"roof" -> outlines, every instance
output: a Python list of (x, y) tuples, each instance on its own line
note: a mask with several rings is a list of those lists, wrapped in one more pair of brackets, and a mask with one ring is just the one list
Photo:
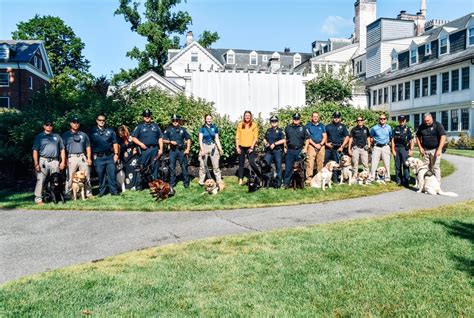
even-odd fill
[(459, 18), (449, 22), (441, 26), (429, 30), (422, 34), (423, 35), (429, 35), (429, 36), (426, 41), (429, 42), (437, 39), (439, 35), (442, 31), (445, 28), (453, 30), (457, 30), (465, 28), (470, 19), (474, 17), (474, 12), (472, 12), (460, 18)]
[(0, 44), (7, 44), (10, 49), (10, 57), (6, 60), (2, 60), (2, 62), (29, 62), (35, 53), (42, 44), (42, 41), (36, 40), (0, 40)]

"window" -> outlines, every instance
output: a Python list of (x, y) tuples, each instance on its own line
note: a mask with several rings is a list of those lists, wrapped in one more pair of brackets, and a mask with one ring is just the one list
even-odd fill
[(8, 59), (9, 57), (9, 49), (8, 45), (4, 44), (0, 45), (0, 59)]
[(427, 43), (425, 46), (425, 55), (431, 55), (432, 51), (431, 47), (431, 43)]
[(448, 111), (442, 111), (441, 114), (441, 122), (445, 129), (448, 130), (450, 129), (448, 129), (449, 121), (449, 116)]
[(420, 120), (420, 114), (414, 114), (414, 129), (417, 130), (419, 126)]
[(191, 62), (198, 62), (198, 53), (196, 52), (192, 52), (191, 55)]
[(43, 63), (41, 57), (38, 61), (39, 63), (38, 62), (38, 67), (41, 71), (43, 68)]
[(469, 32), (468, 43), (469, 46), (474, 45), (474, 26), (473, 26), (469, 28)]
[(334, 65), (328, 65), (328, 71), (329, 73), (333, 73)]
[(379, 89), (378, 92), (378, 103), (379, 105), (382, 104), (382, 97), (383, 99), (382, 93), (382, 89)]
[(391, 121), (396, 121), (396, 116), (392, 116), (391, 119)]
[(428, 88), (429, 84), (428, 77), (424, 77), (422, 80), (422, 95), (423, 97), (428, 96)]
[(372, 94), (373, 100), (373, 105), (377, 105), (377, 92), (375, 89)]
[(461, 88), (462, 90), (467, 89), (469, 89), (470, 85), (469, 86), (470, 78), (470, 68), (468, 67), (464, 67), (466, 68), (462, 68), (461, 73), (462, 80), (461, 81)]
[(258, 56), (257, 53), (253, 52), (250, 55), (250, 65), (257, 65)]
[(30, 75), (28, 78), (28, 88), (32, 90), (33, 88), (33, 79)]
[(405, 82), (404, 86), (405, 92), (405, 100), (410, 99), (410, 91), (411, 89), (410, 84), (412, 84), (408, 81), (409, 82)]
[(401, 84), (398, 84), (398, 100), (401, 101), (403, 100), (403, 93), (404, 89), (403, 87), (403, 83), (399, 83)]
[(430, 76), (430, 95), (436, 95), (437, 93), (437, 75), (434, 75)]
[(440, 55), (448, 53), (448, 36), (446, 35), (442, 37), (441, 37), (439, 41), (439, 53)]
[(0, 73), (0, 86), (7, 87), (9, 86), (9, 73)]
[(262, 57), (262, 61), (265, 62), (269, 61), (268, 60), (268, 56), (267, 55), (263, 55)]
[(231, 52), (227, 54), (227, 64), (235, 64), (235, 54), (232, 52)]
[(451, 110), (451, 131), (458, 131), (458, 110)]
[(296, 66), (300, 64), (301, 64), (301, 56), (299, 54), (295, 54), (297, 55), (294, 55), (293, 62), (294, 66)]
[(385, 104), (388, 103), (388, 87), (386, 87), (383, 89), (384, 93), (384, 102)]
[(415, 47), (410, 50), (410, 65), (418, 63), (417, 62), (417, 47)]
[(397, 87), (398, 86), (394, 85), (392, 86), (391, 87), (391, 101), (392, 103), (397, 101), (396, 96), (397, 98)]
[(458, 91), (459, 89), (459, 70), (452, 70), (451, 73), (451, 91)]
[(449, 92), (449, 72), (444, 72), (446, 73), (442, 73), (442, 93), (445, 93)]
[(327, 71), (326, 68), (327, 65), (325, 64), (321, 64), (321, 72), (325, 73)]
[(416, 79), (418, 80), (414, 80), (414, 98), (419, 98), (420, 96), (420, 79)]
[(34, 66), (37, 67), (38, 67), (38, 59), (36, 55), (34, 57)]
[(315, 69), (315, 73), (319, 73), (320, 71), (320, 65), (318, 64), (316, 64), (314, 65)]
[(430, 112), (431, 115), (434, 121), (438, 120), (437, 119), (437, 112)]
[(398, 58), (395, 57), (395, 58), (392, 57), (391, 69), (392, 71), (396, 71), (398, 68)]
[(465, 109), (461, 109), (461, 130), (469, 130), (469, 108), (463, 108)]
[(10, 106), (10, 98), (8, 97), (0, 97), (0, 107), (2, 107), (9, 108)]

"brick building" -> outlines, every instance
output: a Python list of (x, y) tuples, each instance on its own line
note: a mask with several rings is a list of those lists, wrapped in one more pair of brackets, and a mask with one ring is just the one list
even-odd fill
[(20, 109), (27, 104), (32, 95), (46, 85), (53, 76), (51, 67), (42, 41), (30, 40), (0, 40), (0, 107), (15, 108)]

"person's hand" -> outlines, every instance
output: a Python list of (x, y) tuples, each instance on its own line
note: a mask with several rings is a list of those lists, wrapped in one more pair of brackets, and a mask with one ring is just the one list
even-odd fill
[(343, 150), (342, 146), (337, 149), (338, 152), (342, 152)]
[(186, 149), (184, 152), (185, 155), (189, 155), (189, 151), (190, 153), (189, 149)]
[(318, 151), (319, 150), (322, 148), (322, 145), (320, 144), (316, 144), (315, 147)]
[(64, 170), (66, 166), (66, 163), (65, 162), (61, 162), (59, 166), (60, 170)]
[(393, 156), (396, 157), (396, 151), (392, 151)]
[(425, 156), (425, 152), (424, 149), (420, 148), (419, 151), (420, 154), (423, 158)]
[(441, 156), (442, 152), (442, 150), (438, 149), (437, 149), (435, 153), (436, 158), (437, 157)]
[(241, 154), (241, 150), (240, 146), (237, 146), (236, 149), (237, 154), (241, 155), (239, 154)]
[(159, 149), (157, 156), (157, 158), (161, 157), (161, 156), (163, 153), (162, 149)]
[(199, 151), (199, 156), (202, 157), (206, 156), (205, 155), (204, 151), (202, 150)]
[(352, 155), (352, 149), (349, 148), (348, 152), (351, 157)]
[(114, 159), (114, 163), (117, 163), (119, 160), (119, 155), (118, 154), (114, 154), (113, 161)]
[(332, 143), (331, 142), (327, 142), (329, 143), (326, 143), (326, 147), (330, 149), (334, 148), (333, 147)]
[(250, 147), (248, 151), (249, 154), (253, 152), (253, 147)]
[(176, 144), (177, 146), (177, 142), (175, 141), (170, 141), (170, 144), (175, 146)]
[(408, 153), (411, 158), (413, 155), (413, 150), (409, 150)]
[(92, 166), (92, 160), (91, 159), (87, 159), (86, 162), (88, 166)]
[(272, 151), (275, 147), (275, 145), (273, 142), (270, 146), (270, 148)]
[(39, 164), (36, 164), (35, 167), (34, 166), (36, 172), (41, 172), (41, 168)]
[(221, 148), (219, 148), (219, 153), (221, 157), (224, 153), (223, 149)]
[(144, 144), (140, 145), (140, 147), (142, 150), (146, 150), (147, 148), (148, 147)]

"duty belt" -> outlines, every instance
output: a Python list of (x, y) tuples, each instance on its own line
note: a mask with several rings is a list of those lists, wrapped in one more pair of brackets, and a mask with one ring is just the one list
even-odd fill
[(51, 157), (40, 157), (40, 158), (45, 160), (49, 162), (53, 161), (57, 161), (58, 159), (59, 158)]
[(98, 157), (103, 157), (104, 155), (107, 156), (111, 155), (113, 152), (111, 150), (107, 150), (104, 152), (97, 152), (93, 154), (96, 155)]
[(302, 146), (300, 147), (288, 146), (288, 149), (297, 150), (298, 149), (302, 149), (303, 147)]
[(383, 147), (389, 145), (387, 144), (380, 144), (378, 143), (377, 142), (376, 147)]
[(84, 155), (83, 153), (80, 153), (76, 154), (68, 154), (69, 159), (71, 157), (80, 157)]

